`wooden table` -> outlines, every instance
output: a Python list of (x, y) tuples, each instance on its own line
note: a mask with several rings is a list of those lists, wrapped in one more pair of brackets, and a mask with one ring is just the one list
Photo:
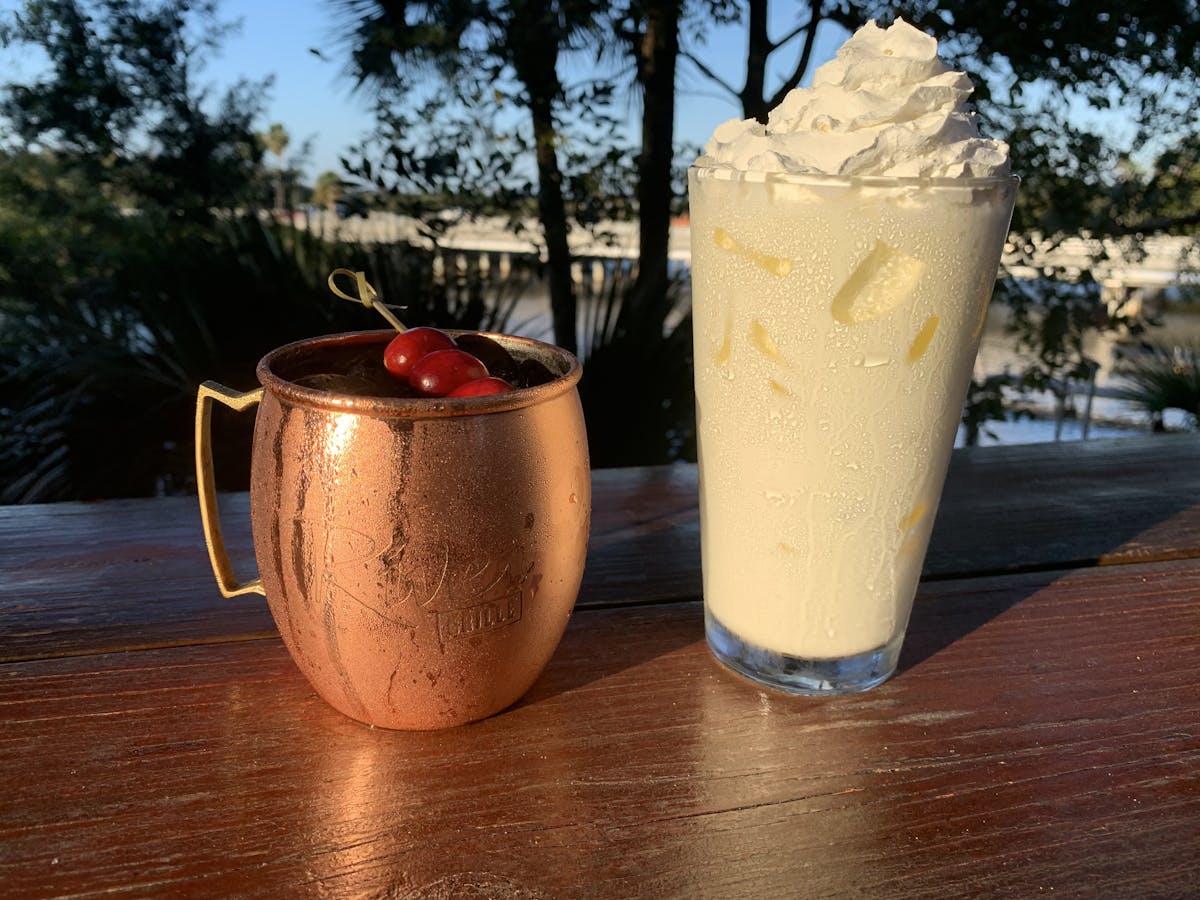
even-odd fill
[[(216, 594), (192, 498), (1, 508), (0, 523), (0, 895), (22, 897), (54, 895), (499, 897), (1090, 896), (1197, 896), (1200, 891), (1200, 435), (957, 451), (899, 672), (867, 694), (835, 699), (793, 698), (760, 690), (716, 665), (703, 642), (694, 467), (596, 471), (594, 529), (584, 591), (561, 648), (529, 695), (511, 710), (475, 725), (437, 733), (394, 733), (359, 726), (325, 706), (294, 668), (260, 599), (224, 601)], [(232, 495), (225, 515), (230, 543), (248, 547), (246, 498)]]

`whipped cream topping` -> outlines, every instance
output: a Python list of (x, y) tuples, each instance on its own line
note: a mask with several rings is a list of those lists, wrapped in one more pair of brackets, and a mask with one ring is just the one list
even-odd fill
[(937, 55), (937, 41), (899, 18), (885, 30), (870, 22), (853, 34), (837, 52), (835, 59), (817, 68), (811, 88), (796, 88), (770, 113), (766, 126), (754, 120), (730, 120), (717, 127), (698, 164), (764, 172), (912, 177), (982, 177), (1009, 173), (1008, 144), (980, 137), (975, 117), (965, 103), (974, 88), (967, 74), (950, 70)]

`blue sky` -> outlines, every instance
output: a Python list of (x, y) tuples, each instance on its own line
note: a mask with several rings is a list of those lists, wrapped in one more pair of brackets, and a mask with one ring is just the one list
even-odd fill
[[(296, 147), (305, 140), (312, 139), (311, 173), (337, 168), (338, 153), (369, 131), (372, 120), (365, 100), (353, 94), (350, 80), (343, 75), (336, 42), (338, 15), (331, 0), (296, 0), (286, 6), (261, 0), (221, 0), (221, 16), (242, 22), (239, 32), (227, 40), (220, 58), (211, 63), (209, 75), (222, 84), (241, 75), (256, 79), (274, 76), (265, 125), (277, 121), (286, 127)], [(677, 131), (680, 142), (703, 144), (717, 124), (740, 113), (732, 99), (701, 78), (685, 63), (680, 71)], [(716, 30), (701, 51), (705, 63), (738, 87), (743, 77), (746, 37), (740, 25)], [(807, 2), (777, 2), (772, 4), (776, 35), (783, 33), (807, 7)], [(830, 58), (847, 33), (833, 25), (824, 25), (819, 36), (817, 62)], [(328, 59), (322, 60), (309, 51), (314, 47), (325, 48)], [(798, 42), (792, 60), (798, 56)]]
[(224, 43), (218, 55), (211, 60), (206, 74), (217, 84), (229, 84), (241, 76), (255, 81), (271, 77), (274, 81), (269, 91), (262, 129), (275, 122), (282, 123), (290, 134), (293, 151), (306, 140), (312, 140), (312, 159), (308, 168), (311, 175), (329, 169), (338, 169), (338, 155), (370, 129), (371, 119), (366, 101), (352, 93), (352, 82), (342, 75), (340, 64), (333, 58), (323, 60), (310, 52), (310, 48), (329, 48), (335, 36), (335, 15), (330, 4), (321, 0), (296, 0), (287, 4), (253, 0), (220, 0), (220, 17), (241, 25)]
[[(240, 23), (201, 75), (201, 82), (225, 87), (241, 77), (256, 80), (273, 77), (261, 129), (279, 121), (291, 135), (290, 154), (308, 140), (313, 148), (306, 169), (310, 177), (328, 169), (338, 170), (338, 155), (355, 144), (371, 129), (372, 120), (366, 100), (353, 94), (351, 81), (343, 75), (336, 45), (337, 5), (331, 0), (293, 0), (287, 3), (264, 0), (218, 0), (220, 20)], [(680, 142), (702, 145), (717, 124), (740, 113), (732, 99), (695, 73), (695, 69), (682, 62), (678, 82), (677, 136)], [(707, 64), (737, 87), (743, 81), (746, 38), (742, 26), (713, 29), (706, 44), (697, 51)], [(773, 36), (781, 35), (802, 15), (808, 3), (778, 1), (772, 4)], [(36, 64), (36, 58), (9, 50), (0, 55), (0, 82), (15, 80)], [(817, 63), (830, 58), (847, 33), (832, 24), (822, 25), (815, 56)], [(20, 0), (0, 0), (0, 13), (20, 7)], [(309, 50), (324, 47), (329, 58), (323, 61)], [(798, 42), (793, 42), (791, 61), (799, 54)]]

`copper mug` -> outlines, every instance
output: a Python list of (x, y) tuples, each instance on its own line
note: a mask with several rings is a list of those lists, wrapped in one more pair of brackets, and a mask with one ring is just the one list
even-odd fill
[[(490, 335), (515, 355), (537, 358), (558, 377), (546, 384), (483, 398), (409, 399), (363, 396), (308, 387), (293, 380), (329, 355), (375, 344), (381, 357), (389, 331), (325, 336), (290, 344), (268, 353), (256, 367), (261, 388), (242, 394), (210, 381), (200, 387), (197, 400), (196, 467), (205, 535), (220, 590), (227, 597), (254, 592), (264, 594), (291, 657), (319, 694), (343, 714), (372, 725), (396, 729), (436, 729), (478, 720), (508, 707), (526, 692), (544, 668), (561, 639), (581, 582), (590, 521), (590, 473), (584, 422), (577, 389), (582, 367), (567, 351), (530, 339)], [(251, 524), (260, 577), (243, 583), (236, 578), (222, 540), (216, 504), (210, 437), (212, 399), (240, 411), (257, 405), (251, 466)]]

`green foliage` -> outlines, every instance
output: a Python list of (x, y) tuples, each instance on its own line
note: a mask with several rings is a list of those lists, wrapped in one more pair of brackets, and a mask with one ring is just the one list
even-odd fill
[(345, 194), (344, 184), (341, 178), (335, 171), (324, 171), (317, 177), (312, 194), (312, 201), (317, 207), (332, 211)]
[(476, 78), (468, 77), (451, 83), (446, 81), (420, 99), (416, 91), (402, 91), (405, 102), (388, 91), (380, 91), (376, 109), (376, 126), (370, 138), (341, 159), (353, 186), (373, 197), (377, 206), (416, 219), (425, 238), (437, 244), (449, 229), (467, 220), (483, 216), (508, 216), (512, 230), (519, 231), (527, 217), (536, 215), (535, 188), (531, 172), (519, 163), (530, 147), (526, 138), (510, 121), (503, 121), (507, 108), (504, 94)]
[(1005, 421), (1019, 412), (1008, 408), (1007, 397), (1013, 391), (1023, 394), (1030, 392), (1048, 393), (1062, 400), (1068, 396), (1071, 382), (1088, 382), (1095, 377), (1099, 365), (1086, 354), (1086, 337), (1097, 330), (1133, 337), (1145, 332), (1146, 323), (1139, 318), (1120, 315), (1109, 308), (1102, 295), (1101, 286), (1086, 272), (1069, 281), (1055, 276), (1053, 269), (1047, 269), (1043, 278), (1005, 278), (997, 283), (994, 300), (1008, 306), (1009, 316), (1004, 329), (1014, 340), (1015, 350), (1028, 360), (1018, 372), (991, 373), (970, 382), (962, 420), (965, 427), (965, 443), (969, 446), (977, 444), (981, 434), (993, 435), (987, 429), (987, 423)]
[[(265, 142), (252, 130), (265, 85), (239, 84), (220, 98), (194, 81), (206, 55), (226, 34), (212, 0), (29, 0), (0, 22), (0, 44), (39, 46), (49, 60), (43, 78), (0, 88), (0, 501), (87, 497), (178, 488), (190, 480), (191, 413), (196, 381), (212, 377), (247, 388), (255, 362), (270, 346), (315, 333), (379, 325), (365, 309), (329, 300), (323, 278), (334, 267), (362, 268), (408, 323), (501, 329), (537, 263), (526, 260), (508, 280), (416, 247), (348, 246), (233, 210), (285, 204), (284, 134), (267, 134), (280, 163), (268, 178), (261, 161)], [(435, 249), (450, 224), (473, 215), (508, 214), (517, 229), (539, 214), (538, 237), (551, 248), (555, 327), (575, 338), (575, 300), (580, 303), (585, 376), (581, 385), (596, 465), (657, 462), (694, 456), (690, 324), (679, 283), (632, 286), (631, 268), (615, 264), (601, 287), (570, 295), (567, 222), (597, 231), (605, 221), (635, 216), (635, 152), (619, 135), (620, 84), (642, 84), (636, 46), (650, 3), (434, 1), (405, 4), (342, 0), (349, 33), (347, 70), (380, 101), (379, 126), (371, 142), (348, 157), (349, 183), (420, 219)], [(1200, 106), (1200, 14), (1193, 0), (1171, 0), (1151, 7), (1128, 0), (1093, 10), (1055, 0), (1026, 0), (1000, 7), (969, 2), (798, 4), (792, 30), (768, 37), (767, 0), (695, 0), (684, 5), (681, 53), (704, 75), (700, 46), (711, 21), (745, 21), (750, 43), (744, 87), (719, 85), (754, 111), (804, 74), (818, 24), (825, 20), (849, 28), (898, 13), (941, 37), (951, 61), (974, 75), (981, 118), (991, 133), (1008, 136), (1022, 184), (1015, 221), (1017, 261), (1029, 264), (1048, 243), (1079, 233), (1114, 236), (1135, 254), (1143, 233), (1193, 234), (1200, 219), (1200, 142), (1194, 110)], [(1094, 328), (1137, 332), (1143, 323), (1113, 317), (1089, 277), (1046, 268), (1035, 282), (1005, 281), (999, 296), (1014, 310), (1009, 329), (1034, 360), (1024, 372), (992, 376), (973, 386), (965, 424), (974, 436), (1002, 413), (1003, 389), (1058, 389), (1064, 379), (1091, 376), (1082, 336)], [(1145, 404), (1185, 404), (1195, 355), (1168, 372), (1151, 356), (1141, 388)], [(627, 69), (578, 85), (559, 82), (556, 61), (585, 49)], [(237, 486), (249, 428), (236, 422), (218, 467), (227, 487)], [(1118, 134), (1100, 114), (1119, 106), (1133, 115), (1132, 133)], [(769, 84), (767, 55), (783, 51), (798, 61)], [(325, 178), (321, 192), (327, 203), (337, 186)], [(431, 90), (411, 91), (418, 75)]]
[[(476, 269), (441, 277), (430, 252), (402, 245), (383, 247), (340, 244), (254, 216), (216, 219), (203, 229), (144, 214), (112, 217), (75, 256), (69, 268), (36, 265), (0, 285), (0, 373), (0, 503), (136, 495), (186, 488), (192, 481), (191, 430), (196, 385), (209, 377), (241, 389), (254, 386), (254, 365), (271, 347), (317, 334), (380, 327), (379, 319), (364, 308), (332, 299), (324, 282), (329, 272), (340, 265), (364, 270), (388, 302), (401, 306), (406, 323), (501, 330), (528, 270), (506, 279), (484, 278)], [(246, 486), (249, 426), (243, 422), (218, 443), (218, 468), (225, 488)], [(74, 228), (70, 218), (52, 223), (65, 234)], [(37, 254), (17, 251), (17, 259), (32, 260)]]
[(1163, 429), (1163, 414), (1168, 410), (1180, 410), (1186, 414), (1192, 428), (1200, 427), (1200, 346), (1183, 346), (1167, 347), (1156, 344), (1149, 344), (1142, 348), (1140, 353), (1122, 364), (1120, 371), (1122, 381), (1129, 385), (1122, 390), (1122, 398), (1135, 403), (1149, 413), (1156, 430)]
[[(375, 206), (416, 219), (425, 238), (438, 243), (451, 228), (480, 217), (503, 217), (512, 233), (540, 243), (541, 237), (528, 223), (537, 216), (537, 175), (531, 163), (534, 140), (519, 113), (511, 90), (467, 72), (449, 82), (432, 75), (422, 91), (407, 83), (402, 91), (379, 90), (375, 114), (376, 125), (370, 137), (341, 158), (350, 187), (371, 198)], [(560, 186), (571, 223), (604, 240), (599, 230), (606, 222), (628, 220), (635, 213), (630, 199), (634, 151), (615, 136), (620, 123), (612, 116), (610, 92), (584, 84), (570, 90), (570, 99), (582, 112), (560, 130), (557, 149), (562, 171)]]
[(1153, 322), (1115, 315), (1107, 308), (1092, 275), (1047, 266), (1045, 253), (1070, 236), (1109, 237), (1114, 241), (1095, 241), (1092, 267), (1103, 267), (1115, 245), (1128, 260), (1140, 256), (1143, 236), (1155, 233), (1193, 234), (1200, 219), (1200, 140), (1195, 113), (1200, 103), (1200, 10), (1192, 0), (1176, 0), (1150, 5), (1130, 0), (1087, 9), (1055, 0), (1025, 0), (1007, 7), (954, 0), (950, 2), (903, 4), (897, 11), (942, 37), (943, 54), (973, 75), (981, 119), (1010, 142), (1014, 169), (1022, 178), (1012, 229), (1019, 238), (1007, 261), (1013, 267), (1040, 266), (1040, 277), (1029, 281), (1005, 280), (996, 297), (1010, 306), (1009, 332), (1016, 337), (1018, 349), (1031, 351), (1032, 362), (1013, 379), (1015, 388), (1059, 392), (1064, 380), (1092, 378), (1098, 364), (1084, 352), (1085, 336), (1099, 332), (1128, 337), (1139, 336)]
[[(1022, 178), (1012, 230), (1023, 238), (1008, 259), (1014, 267), (1042, 266), (1039, 280), (1030, 284), (1012, 284), (997, 297), (1013, 304), (1012, 332), (1024, 349), (1032, 350), (1036, 362), (1013, 378), (1016, 386), (1032, 390), (1083, 375), (1096, 365), (1082, 351), (1087, 332), (1137, 329), (1145, 325), (1109, 316), (1095, 289), (1074, 272), (1045, 267), (1043, 249), (1073, 235), (1119, 237), (1127, 254), (1137, 254), (1142, 236), (1153, 233), (1194, 234), (1200, 219), (1200, 119), (1200, 7), (1192, 0), (1146, 4), (1136, 0), (1087, 5), (1056, 0), (1024, 0), (998, 5), (965, 0), (921, 0), (891, 4), (853, 0), (837, 4), (796, 4), (793, 27), (776, 36), (767, 34), (769, 0), (730, 3), (695, 3), (684, 31), (690, 42), (682, 54), (713, 84), (742, 105), (746, 116), (761, 115), (786, 88), (801, 81), (817, 27), (830, 22), (852, 31), (872, 18), (884, 25), (901, 16), (939, 38), (941, 55), (953, 66), (968, 71), (976, 85), (974, 99), (985, 132), (1010, 142), (1014, 169)], [(744, 82), (727, 83), (706, 66), (700, 49), (705, 29), (695, 24), (695, 9), (743, 13), (750, 48)], [(996, 385), (975, 384), (967, 421), (986, 421), (995, 410)], [(1097, 241), (1096, 265), (1104, 262), (1104, 245)], [(763, 81), (768, 69), (777, 77)]]
[[(254, 219), (218, 220), (203, 228), (177, 225), (168, 218), (145, 212), (113, 219), (93, 233), (94, 243), (78, 249), (68, 266), (41, 268), (1, 287), (0, 310), (5, 325), (0, 354), (0, 500), (7, 502), (153, 493), (164, 478), (175, 485), (188, 483), (191, 408), (197, 383), (209, 376), (243, 388), (252, 385), (254, 361), (275, 343), (335, 327), (349, 318), (340, 310), (318, 305), (319, 279), (298, 266), (295, 259), (316, 246), (287, 248), (282, 230)], [(69, 216), (50, 223), (64, 233), (72, 230)]]
[(278, 211), (285, 210), (289, 205), (287, 201), (286, 168), (284, 155), (290, 143), (290, 136), (285, 127), (279, 123), (273, 123), (266, 132), (256, 135), (261, 146), (276, 157), (278, 163), (274, 175), (275, 186), (274, 201), (274, 208)]
[(628, 266), (619, 260), (609, 262), (601, 284), (583, 290), (583, 351), (584, 375), (579, 388), (585, 412), (592, 465), (596, 468), (654, 464), (696, 459), (695, 407), (692, 383), (692, 318), (684, 299), (683, 282), (673, 281), (665, 293), (649, 299), (635, 300), (634, 279)]
[[(583, 48), (588, 37), (604, 42), (612, 36), (610, 5), (598, 0), (524, 0), (520, 2), (439, 0), (401, 5), (363, 0), (341, 0), (349, 23), (349, 73), (358, 83), (393, 104), (404, 95), (409, 75), (438, 73), (443, 83), (455, 88), (463, 81), (481, 79), (496, 99), (511, 98), (528, 118), (530, 138), (525, 147), (536, 173), (536, 201), (541, 241), (545, 249), (547, 282), (555, 342), (572, 351), (577, 348), (577, 302), (571, 282), (570, 217), (564, 188), (569, 179), (562, 167), (563, 111), (596, 113), (596, 104), (571, 105), (572, 93), (560, 78), (560, 64), (565, 56)], [(612, 92), (602, 85), (593, 92), (597, 97)], [(411, 173), (400, 168), (402, 178)]]
[(55, 155), (60, 167), (73, 166), (83, 178), (105, 185), (111, 196), (140, 206), (152, 204), (171, 209), (175, 216), (203, 220), (216, 209), (236, 206), (251, 194), (259, 150), (250, 124), (259, 110), (264, 85), (240, 82), (219, 98), (194, 82), (202, 57), (222, 36), (226, 28), (215, 20), (215, 4), (182, 0), (153, 4), (133, 0), (28, 0), (5, 28), (5, 42), (40, 47), (49, 62), (39, 81), (6, 86), (0, 94), (0, 116), (7, 120), (12, 152), (36, 147)]
[(997, 284), (996, 298), (1009, 306), (1011, 315), (1005, 328), (1016, 338), (1016, 350), (1030, 352), (1033, 360), (1013, 383), (1021, 389), (1062, 393), (1061, 383), (1064, 379), (1087, 381), (1093, 377), (1097, 365), (1085, 354), (1084, 341), (1086, 332), (1099, 328), (1111, 331), (1123, 326), (1131, 333), (1138, 333), (1143, 326), (1140, 321), (1117, 317), (1110, 314), (1102, 298), (1100, 286), (1085, 272), (1080, 278), (1072, 282), (1051, 278), (1029, 280), (1009, 278)]
[(995, 438), (995, 434), (987, 429), (988, 423), (1007, 421), (1008, 417), (1005, 394), (1005, 390), (1013, 384), (1014, 378), (1005, 372), (985, 376), (981, 379), (972, 378), (969, 384), (962, 419), (964, 430), (964, 443), (968, 446), (978, 445), (981, 434)]
[(1181, 140), (1158, 155), (1150, 171), (1143, 173), (1131, 167), (1125, 178), (1110, 190), (1109, 194), (1113, 208), (1112, 218), (1117, 229), (1126, 234), (1138, 235), (1148, 233), (1195, 234), (1200, 223), (1200, 131), (1184, 136)]
[[(532, 264), (520, 265), (505, 279), (407, 245), (385, 247), (339, 244), (256, 214), (259, 143), (248, 125), (258, 107), (240, 87), (214, 108), (191, 79), (199, 54), (220, 35), (209, 3), (49, 0), (29, 3), (5, 26), (4, 41), (39, 44), (51, 60), (42, 82), (0, 90), (3, 113), (14, 126), (0, 160), (0, 503), (154, 493), (186, 487), (192, 477), (190, 447), (195, 388), (211, 377), (239, 388), (253, 385), (255, 363), (269, 348), (319, 333), (381, 326), (369, 310), (331, 298), (324, 281), (333, 267), (361, 268), (409, 323), (500, 330), (532, 273)], [(225, 487), (245, 485), (249, 427), (240, 421), (216, 444)], [(230, 212), (248, 199), (251, 213)]]

